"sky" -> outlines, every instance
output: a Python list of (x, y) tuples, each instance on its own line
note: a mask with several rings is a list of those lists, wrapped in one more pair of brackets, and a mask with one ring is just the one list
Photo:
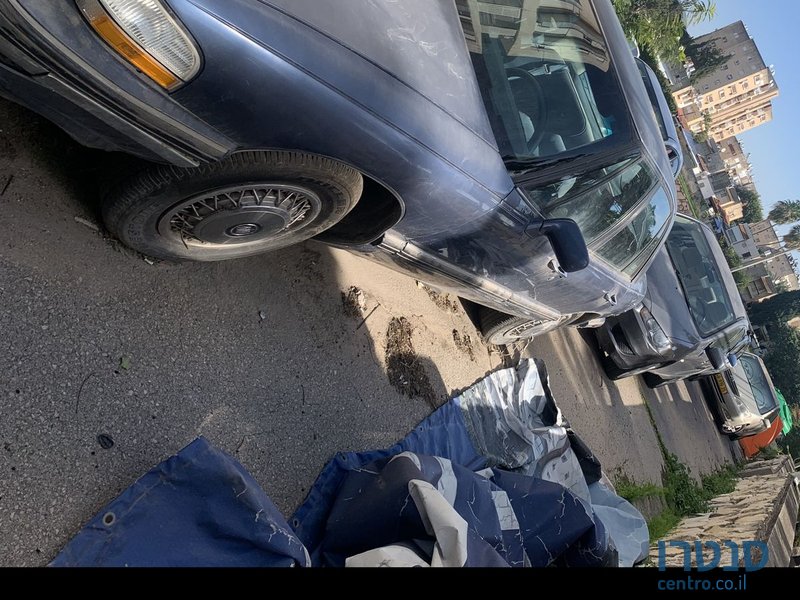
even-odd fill
[[(739, 20), (743, 21), (767, 65), (774, 65), (774, 75), (780, 95), (773, 99), (773, 120), (737, 136), (750, 156), (756, 188), (761, 196), (765, 215), (777, 201), (800, 199), (800, 159), (800, 70), (796, 64), (798, 50), (793, 43), (800, 35), (800, 0), (716, 0), (716, 13), (714, 18), (689, 28), (689, 33), (695, 36), (709, 32)], [(778, 233), (785, 233), (790, 227), (777, 227)]]

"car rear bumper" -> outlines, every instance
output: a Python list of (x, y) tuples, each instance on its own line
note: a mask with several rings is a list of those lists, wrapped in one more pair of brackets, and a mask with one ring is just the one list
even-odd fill
[(27, 0), (7, 0), (0, 4), (0, 94), (29, 108), (53, 121), (79, 142), (95, 148), (124, 151), (147, 159), (179, 166), (192, 166), (222, 158), (234, 149), (233, 142), (182, 108), (157, 86), (145, 80), (117, 58), (89, 28), (72, 1), (46, 2)]

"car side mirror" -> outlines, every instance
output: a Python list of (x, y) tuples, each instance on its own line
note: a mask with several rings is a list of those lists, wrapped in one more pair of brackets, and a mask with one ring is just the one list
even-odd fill
[(575, 272), (586, 268), (589, 263), (589, 257), (587, 245), (580, 229), (576, 222), (571, 219), (558, 218), (544, 220), (538, 224), (534, 224), (525, 232), (538, 229), (538, 233), (546, 236), (550, 243), (561, 268), (565, 272)]
[(732, 354), (728, 354), (727, 359), (728, 362), (731, 367), (735, 367), (738, 361), (738, 357), (735, 354), (731, 353)]
[(725, 366), (726, 362), (726, 356), (725, 352), (718, 348), (713, 346), (711, 346), (706, 349), (706, 353), (709, 360), (714, 370), (719, 370)]

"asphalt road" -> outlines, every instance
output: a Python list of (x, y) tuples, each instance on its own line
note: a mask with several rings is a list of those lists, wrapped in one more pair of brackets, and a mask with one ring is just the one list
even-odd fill
[(551, 388), (563, 413), (572, 426), (589, 445), (612, 477), (621, 473), (637, 483), (661, 484), (662, 455), (652, 423), (654, 422), (666, 449), (677, 456), (697, 478), (739, 458), (738, 445), (719, 433), (698, 384), (691, 382), (681, 382), (653, 390), (647, 387), (640, 376), (611, 382), (605, 375), (598, 359), (598, 349), (592, 332), (565, 329), (532, 340), (522, 354), (540, 358), (546, 362), (551, 381)]
[[(87, 520), (144, 472), (200, 435), (238, 458), (287, 516), (301, 502), (320, 468), (337, 451), (385, 447), (403, 436), (444, 399), (500, 365), (500, 357), (483, 346), (462, 308), (429, 296), (416, 282), (338, 250), (312, 243), (261, 257), (219, 264), (151, 264), (115, 244), (95, 228), (99, 191), (128, 161), (77, 146), (53, 126), (12, 105), (0, 103), (0, 333), (0, 565), (45, 565)], [(653, 393), (635, 379), (614, 384), (601, 375), (594, 350), (578, 332), (569, 330), (535, 340), (526, 351), (546, 361), (556, 399), (567, 417), (611, 473), (624, 472), (638, 482), (658, 482), (662, 462), (657, 440), (643, 403), (648, 402), (665, 443), (699, 474), (730, 459), (730, 445), (717, 434), (693, 388)], [(389, 333), (395, 320), (404, 318), (429, 391), (424, 398), (404, 396), (403, 379), (390, 383)], [(362, 290), (360, 314), (349, 314), (341, 294), (354, 286)]]

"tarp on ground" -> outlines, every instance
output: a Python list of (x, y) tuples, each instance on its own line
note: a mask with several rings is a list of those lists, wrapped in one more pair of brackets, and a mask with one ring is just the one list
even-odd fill
[(306, 500), (287, 523), (262, 489), (239, 463), (201, 437), (150, 471), (92, 519), (54, 560), (54, 566), (381, 566), (385, 565), (466, 566), (631, 565), (644, 559), (649, 548), (646, 522), (635, 508), (612, 491), (592, 453), (570, 429), (551, 396), (543, 366), (524, 360), (517, 368), (497, 371), (439, 409), (396, 445), (388, 449), (358, 453), (339, 453), (322, 471)]
[(791, 431), (793, 424), (792, 413), (785, 398), (778, 388), (774, 388), (780, 404), (780, 418), (783, 424), (782, 433), (785, 435)]

